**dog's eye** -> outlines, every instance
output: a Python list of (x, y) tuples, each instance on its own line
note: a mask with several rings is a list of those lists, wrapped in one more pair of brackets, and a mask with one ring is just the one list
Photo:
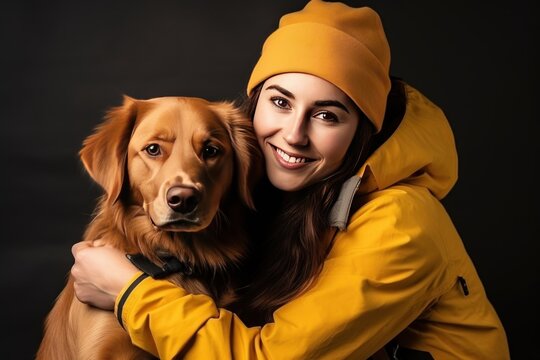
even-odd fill
[(215, 146), (210, 145), (206, 145), (203, 149), (202, 154), (203, 158), (206, 159), (214, 157), (218, 155), (220, 150)]
[(159, 145), (154, 143), (149, 145), (144, 150), (151, 156), (157, 156), (161, 154), (161, 149)]

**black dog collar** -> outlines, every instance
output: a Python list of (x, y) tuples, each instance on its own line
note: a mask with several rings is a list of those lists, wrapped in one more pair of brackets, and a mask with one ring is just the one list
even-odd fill
[(156, 279), (160, 279), (174, 273), (180, 273), (188, 276), (193, 274), (193, 268), (188, 264), (181, 261), (177, 258), (169, 255), (165, 256), (160, 256), (160, 258), (164, 263), (162, 267), (155, 264), (143, 255), (139, 253), (135, 254), (126, 254), (126, 256), (135, 266), (146, 274)]

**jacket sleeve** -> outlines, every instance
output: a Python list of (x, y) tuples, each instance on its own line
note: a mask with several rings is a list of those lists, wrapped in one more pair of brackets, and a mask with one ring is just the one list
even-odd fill
[(246, 327), (237, 316), (226, 310), (217, 308), (212, 299), (204, 295), (191, 295), (169, 282), (146, 278), (134, 288), (123, 305), (121, 319), (134, 344), (166, 360), (181, 354), (184, 359), (218, 358), (223, 359), (326, 359), (367, 358), (391, 340), (426, 309), (434, 299), (446, 290), (445, 260), (444, 252), (431, 238), (438, 235), (436, 212), (440, 211), (436, 202), (429, 196), (410, 195), (406, 190), (390, 189), (367, 201), (353, 216), (347, 230), (339, 234), (317, 281), (308, 291), (274, 312), (274, 322), (261, 327)]

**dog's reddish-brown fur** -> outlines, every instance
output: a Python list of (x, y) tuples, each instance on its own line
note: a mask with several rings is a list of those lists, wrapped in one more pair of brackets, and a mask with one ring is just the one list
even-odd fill
[[(136, 100), (125, 96), (123, 105), (109, 111), (105, 120), (85, 141), (80, 152), (81, 160), (90, 175), (105, 191), (98, 204), (94, 218), (87, 228), (84, 237), (86, 241), (101, 240), (128, 253), (140, 253), (160, 265), (159, 253), (173, 255), (199, 269), (196, 276), (173, 275), (169, 278), (190, 292), (207, 294), (213, 297), (219, 306), (226, 306), (234, 297), (234, 270), (243, 257), (247, 243), (246, 236), (242, 230), (243, 210), (253, 207), (250, 190), (260, 162), (258, 149), (250, 121), (232, 104), (224, 102), (215, 103), (195, 98), (166, 97), (147, 100)], [(132, 346), (126, 332), (121, 328), (112, 312), (100, 310), (79, 302), (75, 295), (70, 277), (46, 319), (44, 336), (37, 354), (37, 359), (73, 360), (78, 359), (146, 359), (150, 355)]]

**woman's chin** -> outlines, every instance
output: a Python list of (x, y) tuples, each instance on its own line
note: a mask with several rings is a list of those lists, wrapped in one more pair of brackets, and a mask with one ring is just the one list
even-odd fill
[(298, 191), (304, 188), (309, 184), (303, 179), (298, 179), (290, 177), (278, 176), (274, 177), (270, 175), (268, 178), (273, 186), (278, 189), (282, 191), (289, 192), (293, 192)]

